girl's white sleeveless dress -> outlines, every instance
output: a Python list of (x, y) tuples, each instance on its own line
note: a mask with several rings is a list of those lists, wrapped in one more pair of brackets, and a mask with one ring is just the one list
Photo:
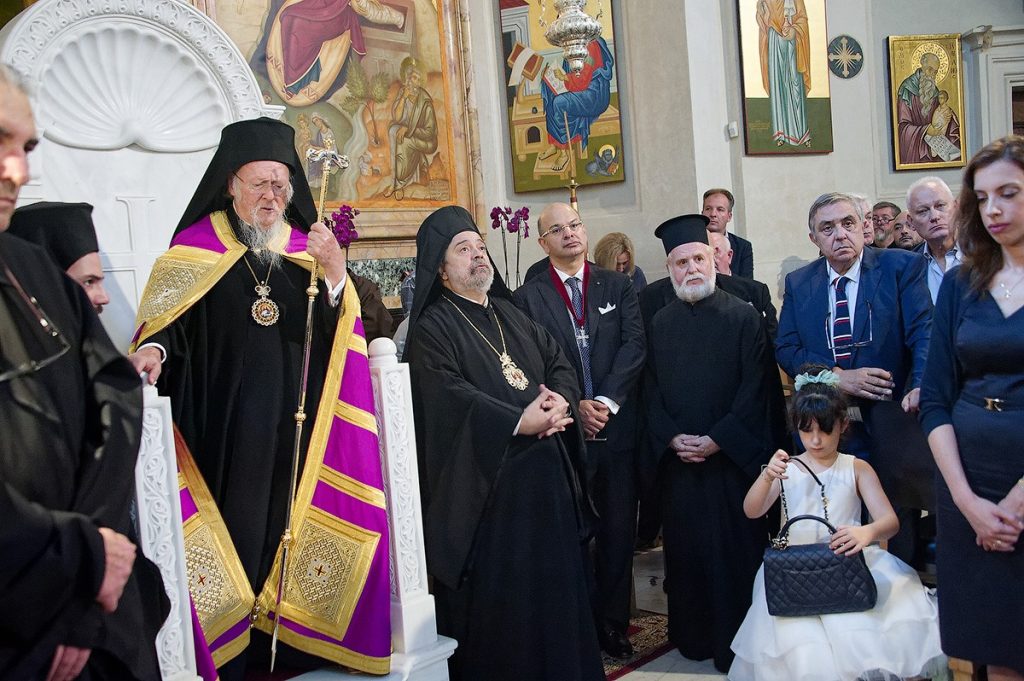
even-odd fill
[[(752, 604), (730, 647), (737, 654), (727, 677), (733, 681), (855, 681), (860, 678), (900, 678), (932, 674), (946, 665), (940, 646), (935, 596), (924, 588), (913, 568), (874, 544), (864, 549), (865, 559), (877, 585), (878, 600), (871, 611), (799, 617), (776, 617), (768, 614), (762, 565), (755, 579)], [(861, 501), (856, 491), (853, 456), (840, 453), (832, 467), (819, 475), (829, 500), (829, 518), (832, 526), (860, 525)], [(799, 464), (789, 464), (784, 482), (790, 518), (803, 514), (823, 516), (820, 487)], [(815, 521), (801, 521), (790, 527), (790, 544), (828, 542), (828, 529)]]

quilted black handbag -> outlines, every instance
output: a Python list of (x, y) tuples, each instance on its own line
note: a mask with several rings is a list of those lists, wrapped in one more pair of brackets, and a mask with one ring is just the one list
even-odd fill
[(774, 616), (802, 616), (864, 611), (874, 607), (877, 600), (876, 584), (868, 568), (862, 551), (850, 557), (837, 555), (827, 543), (788, 545), (788, 532), (793, 523), (800, 521), (815, 521), (824, 524), (832, 535), (837, 531), (828, 520), (828, 502), (823, 484), (804, 462), (792, 457), (790, 462), (796, 462), (806, 469), (820, 487), (825, 518), (804, 514), (789, 519), (784, 488), (780, 479), (782, 507), (786, 521), (775, 538), (764, 552), (764, 578), (768, 612)]

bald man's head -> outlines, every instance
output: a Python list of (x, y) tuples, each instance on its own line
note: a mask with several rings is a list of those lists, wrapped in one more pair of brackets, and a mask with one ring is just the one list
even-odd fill
[(713, 232), (709, 231), (709, 244), (714, 250), (714, 259), (716, 271), (722, 274), (731, 275), (731, 264), (733, 256), (733, 251), (727, 235), (717, 232)]

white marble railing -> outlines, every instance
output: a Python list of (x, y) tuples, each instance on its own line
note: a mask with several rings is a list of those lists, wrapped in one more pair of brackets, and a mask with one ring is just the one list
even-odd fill
[[(437, 635), (434, 600), (428, 592), (410, 381), (408, 366), (397, 361), (395, 345), (390, 339), (377, 339), (370, 344), (369, 353), (391, 539), (391, 566), (392, 672), (380, 681), (448, 681), (447, 661), (456, 647), (456, 641)], [(141, 547), (146, 556), (160, 567), (173, 609), (156, 642), (164, 680), (168, 681), (191, 681), (197, 678), (193, 644), (178, 487), (169, 398), (158, 396), (154, 387), (145, 388), (144, 436), (136, 471)], [(325, 669), (297, 677), (306, 681), (357, 678), (354, 674)]]
[(456, 641), (437, 635), (434, 599), (428, 588), (410, 379), (408, 365), (398, 362), (395, 343), (385, 337), (370, 342), (368, 352), (378, 426), (380, 449), (391, 537), (391, 571), (392, 673), (388, 678), (422, 681), (448, 681), (447, 661), (456, 647)]
[(170, 398), (159, 396), (155, 387), (147, 385), (144, 389), (143, 437), (135, 472), (140, 544), (143, 553), (160, 568), (171, 606), (171, 612), (157, 637), (157, 652), (163, 679), (167, 681), (191, 681), (197, 679), (193, 634), (182, 530), (180, 502), (170, 403)]

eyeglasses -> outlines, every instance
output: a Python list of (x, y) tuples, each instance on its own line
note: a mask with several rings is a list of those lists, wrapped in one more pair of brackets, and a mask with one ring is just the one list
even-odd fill
[(860, 233), (863, 229), (863, 223), (851, 217), (847, 217), (838, 222), (821, 223), (817, 228), (817, 232), (823, 236), (830, 237), (840, 228), (848, 234), (853, 233)]
[(826, 315), (825, 322), (825, 333), (828, 349), (831, 351), (842, 351), (855, 348), (865, 347), (871, 344), (873, 340), (873, 320), (871, 303), (867, 303), (868, 335), (868, 340), (862, 341), (839, 344), (834, 344), (833, 340), (832, 315), (831, 311)]
[(290, 184), (284, 184), (267, 180), (255, 184), (246, 182), (236, 174), (233, 173), (234, 177), (240, 181), (244, 186), (246, 190), (256, 196), (264, 196), (268, 191), (272, 191), (275, 197), (280, 198), (286, 196)]
[(549, 235), (558, 236), (560, 235), (566, 230), (573, 233), (579, 232), (584, 226), (583, 220), (577, 220), (565, 225), (555, 225), (545, 232), (539, 235), (539, 238), (543, 238)]
[(878, 225), (887, 225), (895, 220), (895, 217), (881, 216), (872, 216), (872, 220), (873, 224)]
[(3, 267), (10, 283), (17, 292), (19, 297), (32, 316), (30, 323), (34, 322), (42, 332), (43, 336), (39, 340), (51, 341), (56, 343), (56, 347), (42, 353), (43, 357), (39, 359), (30, 358), (14, 367), (0, 372), (0, 384), (38, 371), (50, 365), (59, 359), (69, 351), (71, 346), (46, 314), (35, 297), (28, 295), (14, 276), (4, 262)]

